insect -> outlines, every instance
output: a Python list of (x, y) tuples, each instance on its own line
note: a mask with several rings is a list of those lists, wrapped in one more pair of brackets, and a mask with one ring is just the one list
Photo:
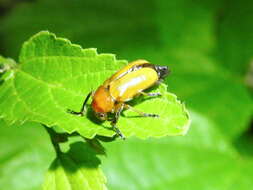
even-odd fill
[[(158, 84), (169, 74), (169, 70), (167, 66), (162, 66), (154, 65), (145, 60), (137, 60), (130, 63), (121, 69), (104, 82), (101, 86), (99, 86), (95, 92), (90, 92), (85, 99), (83, 104), (81, 110), (78, 112), (72, 110), (68, 110), (69, 113), (83, 116), (85, 112), (85, 106), (91, 96), (92, 100), (91, 106), (93, 111), (97, 118), (101, 120), (107, 120), (111, 121), (111, 125), (113, 129), (120, 137), (124, 139), (124, 136), (116, 125), (121, 113), (124, 109), (129, 109), (137, 113), (141, 116), (146, 117), (159, 117), (159, 115), (142, 112), (127, 104), (131, 100), (137, 96), (141, 95), (154, 97), (155, 96), (160, 96), (160, 93), (146, 93), (143, 91), (156, 84)], [(112, 118), (108, 117), (112, 115)]]

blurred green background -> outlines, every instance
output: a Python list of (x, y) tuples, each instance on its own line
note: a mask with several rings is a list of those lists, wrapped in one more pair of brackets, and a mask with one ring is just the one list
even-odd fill
[[(105, 144), (108, 157), (102, 157), (102, 168), (107, 176), (109, 189), (116, 190), (166, 190), (170, 189), (177, 190), (185, 189), (194, 190), (224, 190), (228, 189), (245, 190), (253, 189), (253, 129), (251, 124), (253, 108), (252, 90), (253, 84), (253, 70), (250, 66), (253, 62), (253, 0), (177, 0), (173, 1), (161, 0), (119, 0), (115, 1), (107, 0), (0, 0), (0, 54), (18, 60), (18, 56), (22, 43), (34, 34), (42, 30), (48, 30), (59, 36), (70, 39), (74, 43), (80, 44), (84, 48), (96, 47), (99, 53), (115, 53), (118, 59), (126, 59), (130, 61), (141, 58), (147, 59), (154, 64), (168, 65), (172, 72), (165, 82), (169, 86), (169, 91), (175, 93), (191, 112), (192, 124), (190, 131), (185, 137), (168, 137), (160, 139), (139, 140), (134, 138)], [(7, 190), (34, 190), (41, 189), (44, 174), (55, 156), (47, 134), (41, 127), (30, 123), (20, 127), (6, 127), (3, 121), (0, 121), (0, 189)]]

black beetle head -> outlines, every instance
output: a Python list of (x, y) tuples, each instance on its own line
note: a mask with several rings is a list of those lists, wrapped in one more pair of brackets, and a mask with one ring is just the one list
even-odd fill
[(168, 66), (155, 66), (155, 70), (156, 70), (159, 76), (159, 80), (162, 79), (164, 79), (170, 72), (170, 68), (169, 70)]

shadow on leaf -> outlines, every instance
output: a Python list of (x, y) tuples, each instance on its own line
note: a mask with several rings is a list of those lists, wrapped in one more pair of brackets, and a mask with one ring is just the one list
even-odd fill
[(66, 173), (75, 173), (75, 172), (80, 170), (81, 169), (97, 169), (101, 162), (97, 156), (97, 154), (87, 143), (81, 142), (75, 142), (70, 145), (70, 150), (66, 153), (59, 153), (56, 158), (52, 163), (49, 169), (49, 170), (53, 171), (58, 169), (58, 168), (62, 167)]

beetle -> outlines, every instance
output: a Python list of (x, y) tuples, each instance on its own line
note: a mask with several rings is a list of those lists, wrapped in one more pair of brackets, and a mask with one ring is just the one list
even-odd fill
[[(169, 68), (166, 66), (160, 66), (152, 64), (145, 60), (137, 60), (130, 63), (115, 73), (100, 86), (99, 86), (95, 92), (90, 92), (85, 99), (82, 106), (81, 110), (78, 112), (68, 109), (68, 113), (74, 114), (83, 116), (85, 112), (85, 106), (91, 96), (92, 98), (91, 107), (96, 117), (103, 121), (106, 120), (110, 120), (113, 129), (122, 139), (126, 138), (124, 136), (116, 125), (121, 113), (123, 109), (130, 109), (135, 112), (144, 117), (159, 117), (159, 115), (147, 113), (140, 111), (129, 105), (125, 102), (128, 102), (137, 96), (141, 95), (148, 96), (160, 96), (160, 93), (146, 93), (143, 91), (155, 85), (160, 83), (169, 73)], [(113, 117), (109, 119), (109, 115), (113, 115)]]

